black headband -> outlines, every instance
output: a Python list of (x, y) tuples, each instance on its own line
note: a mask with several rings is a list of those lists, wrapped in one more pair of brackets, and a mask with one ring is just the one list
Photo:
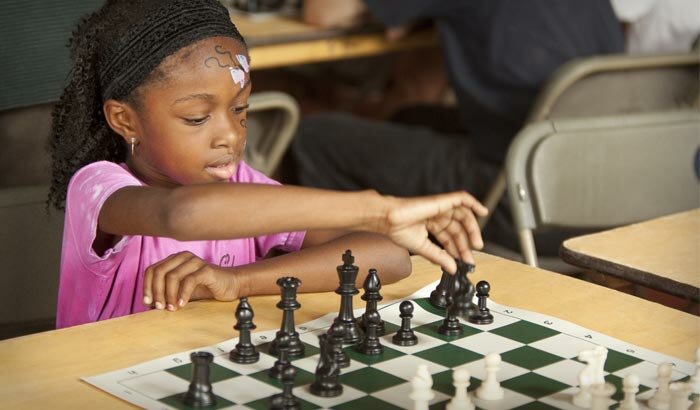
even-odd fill
[(241, 35), (231, 20), (226, 8), (215, 0), (170, 0), (168, 1), (159, 1), (157, 6), (148, 12), (146, 18), (129, 27), (126, 34), (116, 41), (100, 55), (99, 70), (99, 77), (103, 101), (111, 98), (120, 99), (125, 97), (143, 82), (148, 76), (166, 57), (195, 42), (203, 39), (217, 36), (230, 37), (243, 42)]

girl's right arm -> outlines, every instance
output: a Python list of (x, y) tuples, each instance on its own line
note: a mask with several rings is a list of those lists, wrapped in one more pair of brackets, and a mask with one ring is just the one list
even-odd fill
[[(332, 229), (371, 232), (387, 235), (392, 241), (414, 253), (421, 255), (451, 272), (457, 271), (454, 257), (472, 261), (471, 247), (480, 248), (483, 244), (475, 215), (486, 215), (487, 209), (465, 191), (423, 197), (401, 198), (380, 195), (373, 191), (341, 192), (302, 187), (249, 184), (222, 184), (184, 185), (173, 189), (131, 186), (119, 189), (107, 199), (100, 212), (98, 224), (100, 232), (117, 237), (125, 235), (141, 235), (170, 237), (182, 241), (228, 239), (257, 236), (276, 232)], [(439, 248), (428, 239), (429, 231), (443, 244), (445, 251)]]

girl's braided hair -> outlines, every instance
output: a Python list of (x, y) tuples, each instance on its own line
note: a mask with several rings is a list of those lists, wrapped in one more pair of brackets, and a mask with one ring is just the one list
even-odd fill
[(75, 172), (86, 165), (98, 161), (125, 162), (128, 149), (123, 139), (109, 127), (103, 113), (103, 102), (110, 98), (130, 103), (136, 110), (140, 108), (139, 90), (145, 85), (161, 80), (166, 75), (157, 68), (163, 59), (183, 48), (205, 38), (217, 36), (231, 37), (245, 45), (244, 39), (230, 20), (227, 10), (215, 0), (108, 0), (102, 8), (82, 18), (74, 31), (69, 43), (72, 66), (67, 85), (53, 111), (49, 148), (52, 158), (52, 180), (47, 203), (59, 209), (64, 209), (68, 183)]

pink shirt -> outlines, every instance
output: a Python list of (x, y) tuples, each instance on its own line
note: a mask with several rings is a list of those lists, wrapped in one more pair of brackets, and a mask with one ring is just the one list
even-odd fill
[[(170, 238), (143, 236), (125, 236), (112, 248), (99, 255), (93, 249), (99, 212), (106, 199), (117, 190), (126, 186), (141, 186), (146, 185), (131, 174), (126, 165), (102, 161), (81, 168), (72, 178), (68, 186), (62, 249), (57, 315), (57, 328), (66, 327), (125, 315), (148, 310), (142, 303), (144, 270), (148, 267), (172, 254), (182, 251), (189, 251), (208, 262), (227, 267), (245, 265), (261, 259), (273, 248), (291, 252), (300, 250), (305, 232), (288, 232), (243, 239), (181, 242)], [(231, 179), (231, 183), (279, 184), (241, 161), (236, 173)]]

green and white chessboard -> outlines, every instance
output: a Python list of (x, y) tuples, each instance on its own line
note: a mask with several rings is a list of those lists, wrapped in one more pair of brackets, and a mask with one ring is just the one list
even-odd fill
[[(380, 356), (363, 356), (349, 346), (345, 348), (351, 359), (351, 366), (341, 370), (340, 380), (344, 387), (343, 394), (334, 398), (323, 398), (312, 395), (308, 387), (313, 380), (318, 358), (318, 335), (327, 330), (336, 314), (331, 314), (296, 327), (306, 347), (305, 357), (292, 360), (297, 372), (293, 393), (301, 400), (303, 409), (327, 408), (340, 409), (383, 409), (412, 408), (410, 379), (414, 376), (418, 364), (425, 363), (432, 375), (434, 396), (430, 409), (442, 409), (455, 393), (452, 384), (452, 368), (465, 366), (472, 376), (469, 391), (476, 389), (485, 375), (483, 356), (496, 351), (502, 358), (498, 379), (506, 392), (503, 400), (489, 402), (471, 397), (479, 409), (579, 409), (571, 404), (571, 396), (577, 392), (578, 374), (585, 365), (575, 359), (579, 352), (600, 345), (609, 349), (605, 370), (606, 380), (617, 386), (612, 409), (622, 397), (621, 386), (624, 376), (633, 373), (638, 375), (641, 382), (638, 399), (642, 401), (651, 397), (657, 385), (656, 379), (658, 363), (668, 362), (674, 365), (673, 380), (686, 379), (696, 370), (694, 364), (644, 349), (552, 317), (488, 302), (495, 322), (484, 326), (473, 325), (461, 320), (464, 332), (461, 336), (447, 337), (435, 332), (443, 318), (443, 312), (431, 306), (427, 298), (438, 282), (426, 287), (407, 299), (415, 302), (412, 323), (420, 342), (412, 347), (400, 347), (391, 343), (391, 336), (400, 326), (398, 301), (379, 307), (386, 327), (386, 335), (381, 338), (385, 352)], [(280, 383), (266, 374), (277, 358), (265, 353), (267, 345), (274, 337), (276, 330), (253, 333), (252, 339), (261, 352), (258, 363), (242, 365), (231, 362), (227, 356), (237, 342), (235, 338), (215, 345), (176, 354), (104, 374), (82, 378), (89, 383), (135, 405), (151, 409), (184, 409), (179, 399), (188, 388), (191, 371), (189, 355), (193, 351), (209, 351), (215, 356), (210, 373), (213, 390), (217, 398), (216, 408), (237, 409), (269, 409), (269, 397), (282, 391)], [(355, 309), (356, 318), (363, 313), (363, 309)]]

